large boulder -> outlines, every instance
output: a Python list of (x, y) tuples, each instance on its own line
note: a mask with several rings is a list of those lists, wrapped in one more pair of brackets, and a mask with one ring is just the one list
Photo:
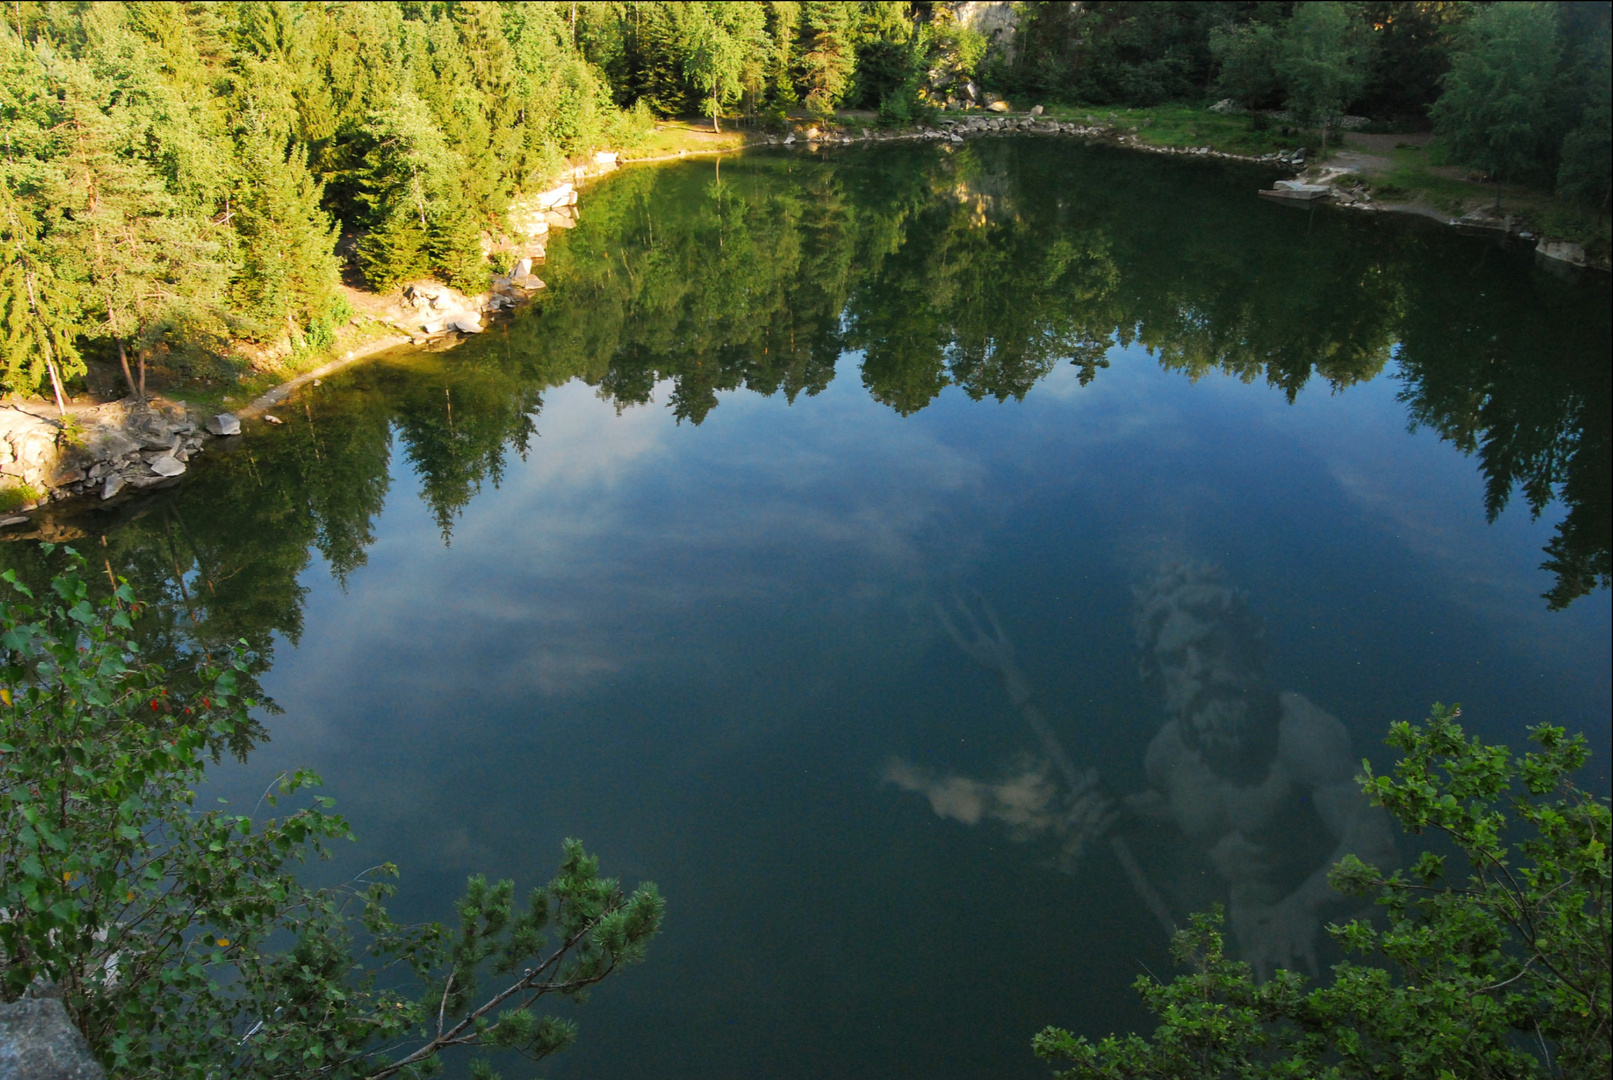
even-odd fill
[(111, 460), (139, 450), (142, 445), (121, 429), (110, 427), (96, 429), (86, 440), (85, 448), (92, 457), (98, 460)]
[(150, 467), (156, 475), (164, 477), (173, 477), (183, 474), (188, 467), (171, 453), (160, 457), (150, 463)]
[(238, 436), (241, 432), (241, 427), (239, 419), (231, 413), (221, 413), (208, 419), (205, 424), (207, 431), (216, 436)]
[(0, 1006), (0, 1076), (10, 1080), (104, 1080), (104, 1071), (91, 1055), (83, 1036), (71, 1022), (61, 1000), (32, 998)]
[(529, 201), (534, 208), (541, 210), (547, 210), (577, 204), (577, 195), (575, 187), (572, 183), (567, 182), (559, 185), (554, 188), (531, 197)]
[(997, 113), (1005, 113), (1011, 111), (1009, 104), (1005, 100), (998, 99), (989, 103), (986, 107), (988, 110)]
[(1586, 254), (1582, 245), (1564, 241), (1542, 239), (1538, 244), (1536, 250), (1538, 254), (1544, 258), (1563, 262), (1576, 266), (1584, 266), (1586, 262)]

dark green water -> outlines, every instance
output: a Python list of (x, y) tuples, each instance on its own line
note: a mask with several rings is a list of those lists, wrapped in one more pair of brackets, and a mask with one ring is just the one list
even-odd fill
[[(545, 879), (564, 835), (582, 836), (626, 880), (655, 879), (669, 899), (667, 930), (646, 964), (601, 989), (581, 1013), (581, 1042), (543, 1074), (564, 1077), (1035, 1077), (1028, 1039), (1048, 1022), (1095, 1034), (1146, 1023), (1128, 984), (1170, 966), (1165, 937), (1105, 842), (1069, 866), (1033, 788), (1041, 745), (996, 678), (964, 657), (935, 608), (977, 593), (995, 612), (1057, 738), (1116, 795), (1145, 789), (1144, 753), (1165, 718), (1157, 691), (1139, 679), (1133, 595), (1162, 564), (1214, 565), (1264, 626), (1270, 688), (1298, 692), (1343, 723), (1353, 757), (1382, 758), (1386, 724), (1456, 700), (1478, 732), (1517, 745), (1527, 724), (1554, 721), (1592, 735), (1591, 786), (1606, 791), (1610, 723), (1608, 279), (1562, 280), (1518, 253), (1426, 223), (1275, 206), (1253, 196), (1269, 173), (1022, 139), (942, 147), (876, 147), (825, 158), (758, 155), (627, 171), (584, 194), (581, 227), (553, 241), (539, 305), (448, 354), (386, 357), (313, 387), (174, 489), (134, 506), (73, 519), (154, 605), (141, 630), (158, 656), (245, 637), (273, 711), (248, 762), (216, 771), (219, 793), (251, 802), (279, 769), (314, 766), (361, 838), (333, 875), (390, 859), (402, 869), (401, 916), (444, 919), (467, 873)], [(1179, 830), (1118, 826), (1162, 900), (1180, 907), (1227, 896)], [(1265, 815), (1260, 838), (1285, 889), (1327, 861), (1333, 839), (1300, 800)], [(975, 793), (1017, 775), (1031, 808), (1017, 827), (905, 789), (892, 775)], [(3, 559), (35, 576), (47, 572), (35, 547), (9, 544)]]

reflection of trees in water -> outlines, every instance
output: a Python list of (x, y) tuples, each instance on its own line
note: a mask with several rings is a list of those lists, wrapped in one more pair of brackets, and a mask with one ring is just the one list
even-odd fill
[[(1477, 454), (1486, 485), (1485, 506), (1492, 521), (1504, 508), (1518, 489), (1536, 517), (1558, 496), (1567, 511), (1545, 553), (1557, 583), (1545, 596), (1553, 610), (1610, 583), (1611, 492), (1609, 423), (1613, 405), (1608, 362), (1610, 309), (1604, 279), (1601, 290), (1567, 288), (1546, 275), (1515, 276), (1506, 303), (1484, 303), (1483, 275), (1474, 272), (1422, 278), (1408, 284), (1408, 312), (1401, 325), (1401, 395), (1415, 423), (1428, 426), (1468, 454)], [(1466, 315), (1458, 321), (1439, 317), (1455, 308)]]
[[(1230, 195), (1211, 167), (1177, 168), (1139, 155), (1000, 140), (940, 153), (933, 147), (887, 147), (820, 160), (777, 155), (624, 172), (588, 195), (582, 227), (556, 239), (544, 274), (552, 286), (533, 309), (446, 355), (372, 366), (308, 394), (295, 423), (216, 458), (125, 520), (89, 522), (90, 536), (108, 535), (106, 556), (152, 603), (143, 626), (155, 654), (181, 666), (197, 650), (245, 638), (257, 673), (268, 669), (274, 631), (298, 639), (302, 593), (296, 579), (317, 550), (340, 579), (363, 564), (387, 490), (394, 435), (443, 534), (485, 481), (499, 483), (510, 452), (527, 453), (544, 390), (580, 376), (618, 407), (648, 402), (658, 383), (670, 381), (673, 413), (698, 425), (728, 390), (814, 395), (830, 384), (843, 351), (862, 352), (860, 376), (872, 397), (904, 414), (922, 409), (950, 384), (976, 398), (1019, 399), (1061, 362), (1074, 363), (1083, 385), (1098, 375), (1111, 344), (1140, 344), (1191, 378), (1214, 372), (1267, 381), (1293, 398), (1316, 376), (1335, 390), (1378, 375), (1395, 347), (1411, 417), (1479, 458), (1492, 515), (1520, 488), (1534, 513), (1561, 497), (1568, 512), (1548, 550), (1554, 607), (1609, 582), (1609, 311), (1606, 282), (1575, 285), (1415, 223), (1300, 212), (1247, 197), (1260, 178), (1236, 172)], [(3, 559), (30, 580), (49, 580), (30, 548), (5, 544)]]
[(703, 166), (626, 174), (592, 194), (586, 227), (556, 243), (548, 272), (554, 287), (541, 309), (512, 329), (512, 347), (543, 352), (554, 374), (580, 372), (618, 404), (645, 403), (658, 382), (668, 379), (677, 418), (701, 422), (725, 389), (812, 394), (828, 384), (842, 349), (862, 351), (861, 378), (872, 397), (906, 415), (923, 408), (950, 384), (977, 398), (1020, 399), (1061, 361), (1076, 365), (1083, 385), (1096, 376), (1112, 343), (1142, 344), (1166, 366), (1195, 378), (1214, 373), (1271, 383), (1292, 399), (1316, 376), (1335, 390), (1375, 377), (1397, 356), (1413, 417), (1481, 458), (1492, 516), (1520, 486), (1535, 513), (1560, 496), (1568, 512), (1548, 550), (1554, 607), (1609, 581), (1607, 301), (1605, 282), (1567, 283), (1467, 240), (1400, 221), (1300, 212), (1242, 197), (1257, 180), (1237, 175), (1237, 198), (1203, 169), (1174, 169), (1134, 155), (986, 140), (947, 154), (928, 148), (890, 148), (820, 161), (763, 156), (727, 162), (721, 182)]

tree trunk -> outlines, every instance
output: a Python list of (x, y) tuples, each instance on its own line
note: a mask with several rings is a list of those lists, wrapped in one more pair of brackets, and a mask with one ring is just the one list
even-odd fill
[(130, 391), (138, 400), (140, 396), (140, 392), (131, 373), (122, 339), (116, 336), (114, 340), (117, 345), (118, 353), (123, 374)]
[(47, 368), (51, 378), (55, 397), (60, 417), (65, 421), (66, 417), (65, 401), (62, 384), (56, 363), (51, 355), (47, 343), (46, 354)]
[(142, 348), (137, 353), (137, 362), (139, 374), (138, 389), (138, 395), (141, 402), (146, 401), (146, 350)]
[(41, 335), (40, 339), (60, 416), (65, 420), (66, 414), (63, 389), (60, 377), (50, 345), (50, 330), (43, 320), (34, 286), (33, 272), (25, 267), (25, 279), (31, 316), (40, 322)]

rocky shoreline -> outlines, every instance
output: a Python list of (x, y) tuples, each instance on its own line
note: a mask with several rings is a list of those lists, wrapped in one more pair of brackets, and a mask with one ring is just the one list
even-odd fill
[(245, 420), (281, 423), (268, 409), (283, 402), (298, 388), (375, 353), (403, 345), (444, 348), (485, 329), (484, 320), (524, 305), (546, 284), (531, 271), (544, 259), (548, 231), (577, 225), (577, 181), (614, 170), (618, 157), (602, 152), (590, 166), (569, 170), (567, 179), (551, 189), (521, 199), (510, 211), (510, 235), (489, 243), (487, 254), (511, 267), (510, 273), (491, 277), (487, 291), (472, 297), (432, 280), (411, 283), (377, 315), (391, 333), (345, 352), (340, 358), (289, 379), (233, 413), (205, 415), (184, 404), (157, 397), (141, 402), (131, 399), (91, 406), (72, 406), (64, 417), (44, 402), (0, 403), (0, 490), (11, 504), (0, 511), (0, 537), (15, 539), (35, 534), (17, 527), (31, 523), (30, 512), (49, 503), (75, 499), (115, 502), (176, 483), (214, 440), (240, 438)]
[(73, 410), (64, 419), (41, 408), (26, 408), (13, 404), (0, 407), (0, 472), (11, 481), (10, 489), (21, 494), (20, 505), (0, 517), (0, 528), (12, 527), (30, 520), (16, 511), (32, 510), (46, 502), (79, 496), (98, 496), (101, 501), (175, 482), (213, 438), (240, 434), (240, 424), (232, 417), (203, 418), (177, 403), (156, 399), (141, 403), (126, 401)]

